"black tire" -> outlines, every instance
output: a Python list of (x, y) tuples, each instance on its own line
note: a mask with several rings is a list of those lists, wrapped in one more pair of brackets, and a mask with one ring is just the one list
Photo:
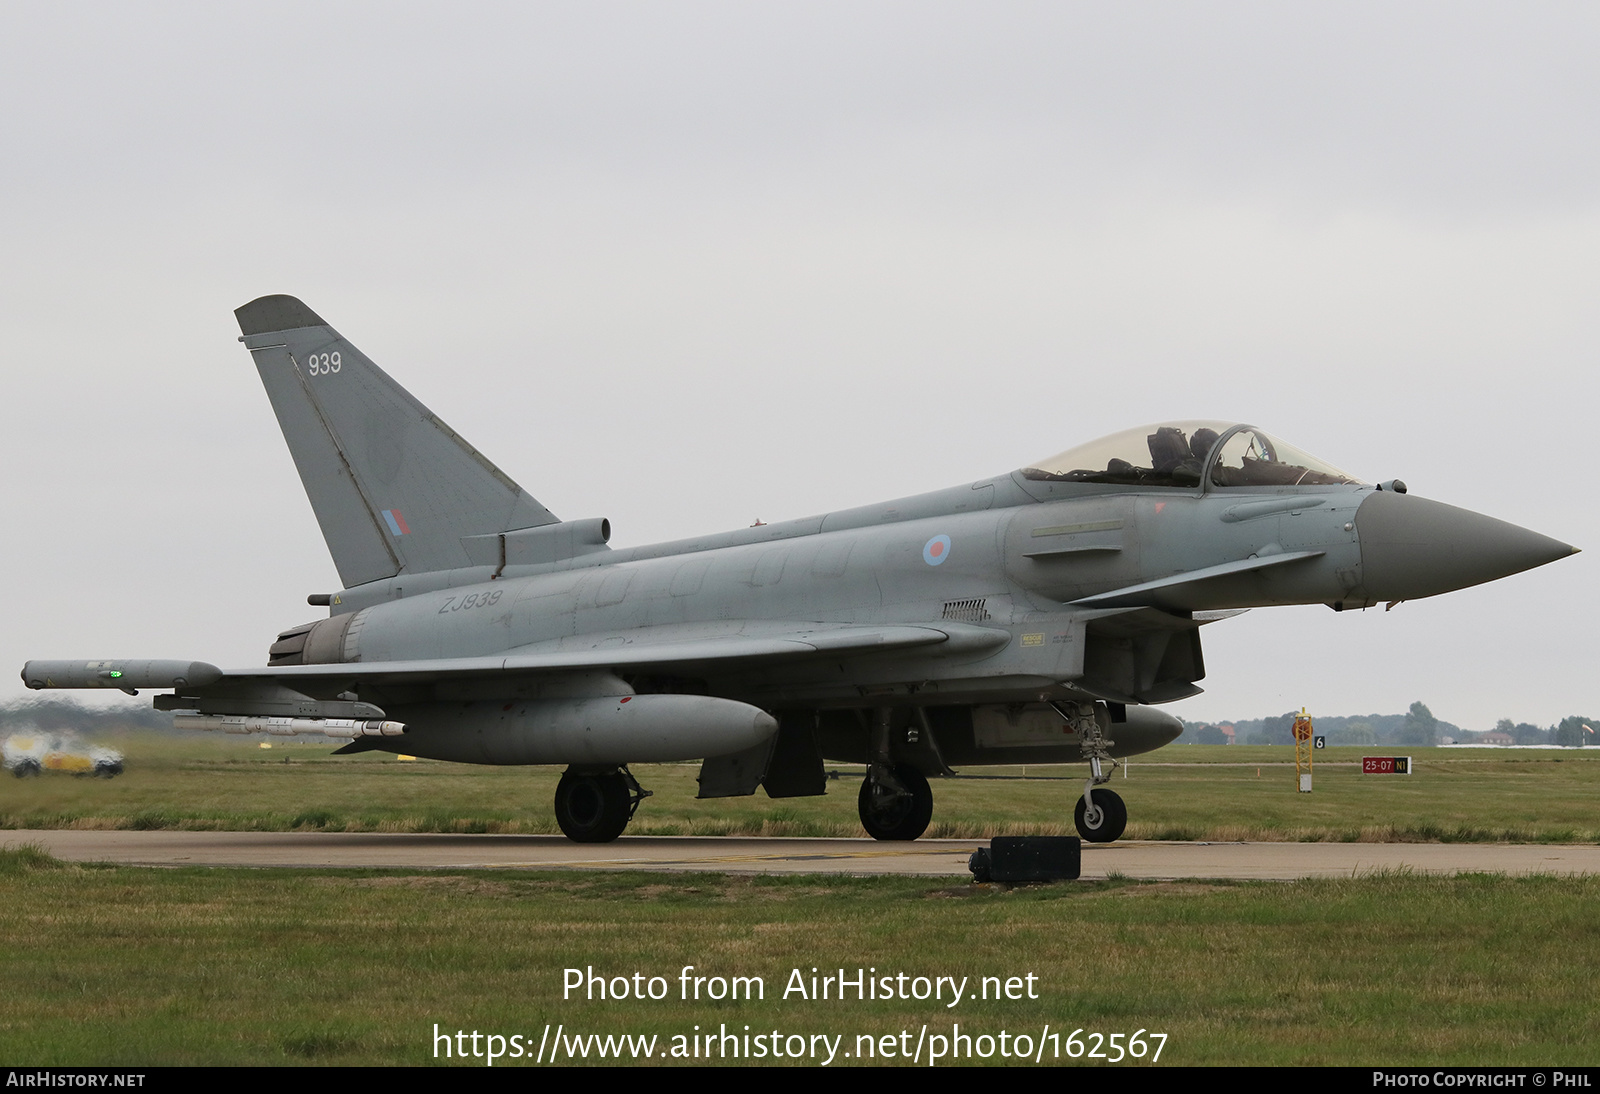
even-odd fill
[(569, 771), (563, 774), (556, 792), (554, 805), (557, 823), (568, 838), (578, 843), (607, 843), (619, 837), (630, 819), (631, 803), (627, 782), (620, 771), (601, 774), (575, 774)]
[(858, 810), (863, 827), (875, 840), (910, 841), (920, 837), (930, 823), (933, 807), (933, 795), (927, 780), (917, 769), (908, 765), (899, 765), (894, 768), (894, 775), (910, 793), (906, 796), (878, 793), (878, 784), (870, 778), (864, 780), (858, 798)]
[(31, 759), (24, 759), (16, 764), (12, 773), (18, 778), (36, 777), (41, 774), (41, 766), (37, 760)]
[(1084, 799), (1079, 796), (1074, 813), (1075, 825), (1082, 838), (1091, 842), (1108, 843), (1118, 839), (1126, 828), (1127, 812), (1125, 802), (1114, 792), (1106, 789), (1096, 788), (1091, 793), (1099, 814), (1095, 824), (1090, 824)]

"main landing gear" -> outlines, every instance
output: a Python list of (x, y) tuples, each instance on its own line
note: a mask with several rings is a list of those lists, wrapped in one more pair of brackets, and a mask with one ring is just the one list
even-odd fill
[(571, 840), (581, 843), (603, 843), (615, 840), (625, 829), (641, 801), (652, 793), (642, 789), (626, 767), (599, 772), (568, 769), (559, 782), (554, 801), (556, 819), (563, 833)]
[(915, 767), (905, 764), (892, 766), (882, 763), (872, 763), (862, 784), (858, 798), (858, 808), (861, 821), (868, 834), (878, 840), (911, 841), (921, 836), (930, 822), (933, 806), (933, 795), (927, 779)]

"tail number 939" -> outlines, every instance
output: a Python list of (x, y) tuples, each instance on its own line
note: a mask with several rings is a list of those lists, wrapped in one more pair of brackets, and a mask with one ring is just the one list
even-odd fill
[(337, 350), (329, 353), (313, 354), (309, 355), (306, 361), (306, 372), (311, 376), (317, 376), (334, 374), (339, 372), (341, 368), (341, 355)]

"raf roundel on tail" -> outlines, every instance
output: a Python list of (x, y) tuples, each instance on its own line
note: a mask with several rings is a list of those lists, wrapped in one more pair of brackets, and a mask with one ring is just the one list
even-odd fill
[(823, 794), (826, 759), (867, 765), (858, 805), (864, 829), (879, 839), (917, 839), (934, 811), (929, 780), (962, 765), (1086, 762), (1089, 769), (1074, 815), (1085, 839), (1114, 841), (1127, 821), (1123, 801), (1105, 785), (1119, 758), (1156, 749), (1180, 735), (1180, 722), (1155, 707), (1200, 692), (1202, 626), (1251, 607), (1323, 603), (1339, 610), (1434, 595), (1507, 576), (1567, 556), (1576, 549), (1523, 528), (1406, 493), (1402, 483), (1365, 484), (1254, 426), (1224, 421), (1175, 421), (1114, 434), (1008, 473), (889, 503), (659, 545), (612, 550), (607, 519), (560, 520), (297, 298), (267, 295), (236, 310), (243, 341), (262, 380), (344, 587), (312, 598), (329, 616), (280, 632), (264, 668), (222, 669), (194, 660), (29, 661), (22, 674), (29, 688), (159, 688), (154, 703), (186, 726), (272, 733), (316, 733), (347, 742), (341, 753), (374, 749), (467, 763), (565, 765), (554, 803), (560, 828), (574, 841), (608, 841), (621, 834), (645, 795), (628, 764), (701, 759), (700, 797)]

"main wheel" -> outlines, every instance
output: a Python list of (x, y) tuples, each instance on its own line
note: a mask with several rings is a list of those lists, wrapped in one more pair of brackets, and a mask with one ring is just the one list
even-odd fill
[(564, 773), (558, 785), (554, 805), (557, 822), (564, 834), (573, 841), (583, 843), (601, 843), (613, 841), (623, 832), (630, 818), (631, 801), (627, 783), (622, 773), (618, 771), (602, 774), (576, 774), (569, 771)]
[(882, 783), (870, 777), (864, 780), (858, 798), (859, 815), (864, 828), (874, 839), (903, 841), (916, 840), (925, 831), (930, 821), (933, 807), (933, 795), (927, 780), (916, 768), (908, 765), (899, 765), (894, 768), (894, 775), (908, 793), (898, 794)]
[(1090, 792), (1096, 810), (1091, 814), (1082, 797), (1078, 798), (1074, 813), (1075, 825), (1081, 836), (1090, 842), (1107, 843), (1120, 838), (1126, 826), (1127, 816), (1126, 805), (1117, 793), (1106, 789), (1096, 788)]

